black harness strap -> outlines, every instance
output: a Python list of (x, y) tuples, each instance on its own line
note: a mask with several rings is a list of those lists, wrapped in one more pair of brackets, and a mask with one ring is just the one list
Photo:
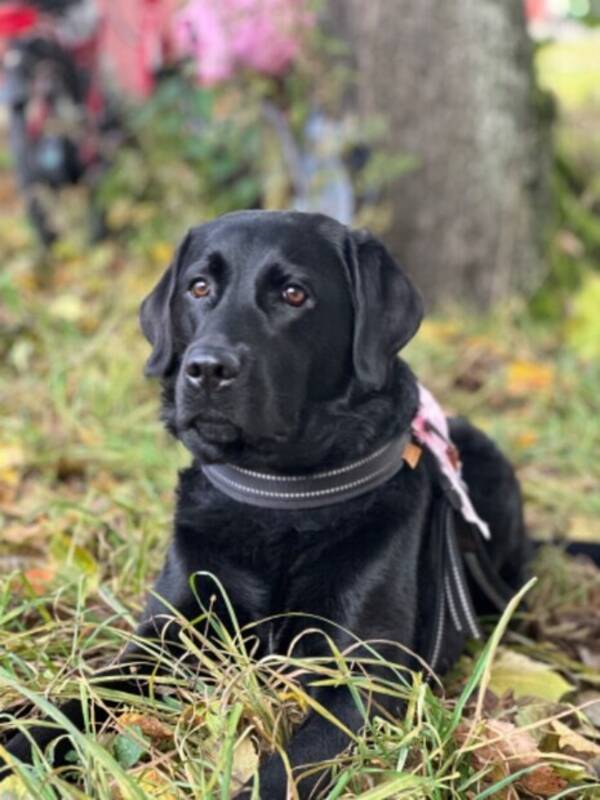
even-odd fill
[(515, 592), (501, 577), (492, 562), (481, 540), (471, 526), (465, 526), (460, 538), (460, 549), (470, 575), (481, 591), (488, 599), (499, 613), (502, 613)]
[(473, 605), (456, 536), (455, 512), (445, 492), (436, 499), (433, 513), (431, 546), (434, 571), (433, 584), (437, 589), (436, 596), (437, 600), (434, 610), (434, 622), (428, 647), (426, 647), (426, 660), (432, 669), (436, 670), (439, 664), (444, 637), (446, 622), (449, 621), (457, 632), (469, 638), (481, 639), (482, 634)]
[(482, 541), (479, 531), (471, 523), (461, 526), (459, 545), (456, 528), (457, 499), (452, 489), (440, 473), (439, 485), (442, 490), (434, 502), (431, 548), (434, 567), (434, 585), (441, 588), (437, 593), (437, 601), (434, 612), (434, 624), (428, 647), (426, 648), (428, 665), (435, 671), (439, 663), (446, 622), (450, 621), (456, 631), (469, 638), (482, 639), (482, 633), (473, 604), (465, 569), (465, 565), (471, 577), (485, 596), (489, 599), (498, 612), (502, 613), (515, 591), (504, 582), (493, 565)]
[(455, 626), (459, 632), (464, 632), (468, 637), (480, 639), (482, 634), (473, 605), (463, 565), (462, 557), (459, 549), (456, 537), (455, 512), (449, 503), (444, 503), (445, 524), (446, 564), (444, 579), (444, 587)]
[(447, 613), (446, 602), (446, 593), (443, 589), (446, 569), (445, 548), (444, 507), (445, 501), (442, 496), (436, 503), (433, 510), (432, 529), (429, 543), (431, 568), (433, 572), (431, 576), (433, 586), (438, 588), (433, 601), (433, 625), (430, 636), (422, 647), (424, 658), (434, 671), (438, 667), (445, 631)]

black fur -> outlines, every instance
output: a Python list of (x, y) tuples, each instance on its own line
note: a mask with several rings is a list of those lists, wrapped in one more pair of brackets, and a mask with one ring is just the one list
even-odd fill
[[(187, 581), (196, 570), (214, 573), (225, 587), (241, 625), (284, 612), (300, 612), (258, 629), (261, 653), (286, 651), (292, 639), (318, 616), (326, 617), (364, 640), (387, 639), (420, 653), (432, 622), (430, 612), (432, 556), (428, 546), (435, 489), (435, 466), (426, 452), (415, 470), (404, 468), (382, 487), (353, 500), (309, 511), (266, 510), (235, 502), (208, 484), (199, 466), (204, 462), (228, 461), (244, 466), (297, 472), (325, 469), (361, 457), (409, 426), (417, 408), (417, 386), (412, 372), (394, 353), (414, 335), (422, 316), (421, 299), (384, 247), (368, 234), (352, 232), (327, 217), (296, 213), (242, 212), (190, 230), (169, 269), (141, 308), (142, 327), (153, 348), (146, 370), (163, 381), (163, 417), (169, 430), (186, 444), (194, 461), (180, 476), (174, 534), (155, 592), (192, 618), (199, 608)], [(457, 419), (451, 426), (475, 505), (492, 528), (491, 557), (502, 576), (515, 587), (521, 583), (526, 550), (519, 488), (511, 467), (489, 439), (466, 422)], [(348, 744), (346, 737), (320, 715), (310, 712), (287, 746), (292, 768), (332, 758)], [(316, 688), (316, 697), (353, 731), (365, 722), (345, 688)], [(260, 767), (260, 796), (266, 800), (282, 800), (287, 796), (283, 762), (275, 755)], [(138, 633), (155, 637), (165, 607), (152, 595)], [(284, 304), (281, 291), (291, 283), (305, 289), (309, 298), (298, 308)], [(323, 636), (304, 637), (297, 654), (314, 655), (326, 651)], [(454, 661), (464, 643), (448, 633), (444, 645), (445, 667)], [(27, 740), (17, 736), (8, 747), (19, 759), (31, 757)], [(195, 583), (202, 602), (208, 606), (215, 591), (209, 578)], [(188, 290), (201, 276), (210, 286), (208, 297), (194, 298)], [(381, 652), (415, 667), (409, 655), (390, 645)], [(338, 627), (326, 630), (342, 649), (350, 642)], [(197, 363), (218, 365), (200, 380), (185, 375), (198, 373)], [(299, 797), (308, 797), (317, 778), (300, 780)], [(236, 364), (233, 379), (222, 364)], [(67, 713), (80, 714), (73, 703)], [(37, 734), (46, 742), (53, 734)]]

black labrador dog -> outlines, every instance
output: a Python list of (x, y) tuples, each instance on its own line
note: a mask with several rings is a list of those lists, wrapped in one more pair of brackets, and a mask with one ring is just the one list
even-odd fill
[[(352, 231), (326, 216), (291, 212), (250, 211), (230, 214), (189, 231), (163, 277), (141, 306), (141, 328), (153, 347), (146, 373), (162, 380), (163, 418), (169, 431), (185, 444), (194, 460), (180, 476), (173, 540), (137, 634), (141, 637), (164, 636), (177, 647), (177, 629), (160, 630), (166, 609), (159, 597), (191, 619), (198, 615), (198, 603), (214, 606), (215, 583), (196, 581), (196, 596), (190, 588), (190, 576), (200, 571), (214, 574), (226, 590), (241, 625), (275, 616), (258, 629), (261, 653), (285, 653), (302, 630), (315, 627), (315, 616), (332, 621), (327, 632), (342, 651), (355, 641), (345, 630), (364, 640), (396, 642), (379, 648), (382, 655), (412, 667), (418, 665), (410, 651), (427, 658), (435, 632), (437, 669), (443, 671), (459, 654), (469, 629), (436, 623), (445, 586), (438, 578), (442, 551), (432, 538), (442, 491), (435, 459), (425, 449), (418, 463), (404, 469), (390, 443), (405, 445), (418, 404), (417, 379), (396, 353), (415, 335), (423, 314), (420, 296), (382, 244), (368, 233)], [(465, 421), (454, 420), (450, 428), (473, 504), (492, 532), (485, 546), (488, 563), (514, 590), (521, 586), (527, 551), (519, 488), (510, 464), (487, 437)], [(322, 716), (310, 711), (289, 743), (287, 753), (302, 799), (314, 792), (318, 775), (301, 778), (302, 767), (334, 757), (348, 745), (347, 735)], [(346, 689), (327, 686), (314, 689), (316, 699), (353, 732), (364, 724), (364, 718)], [(259, 767), (260, 798), (284, 800), (287, 778), (282, 759), (274, 754)], [(328, 655), (324, 636), (300, 636), (298, 656)], [(19, 734), (7, 746), (18, 759), (31, 759), (31, 747)], [(42, 747), (58, 735), (56, 730), (34, 728), (33, 736)], [(76, 702), (62, 709), (79, 726), (83, 715)], [(477, 610), (488, 610), (475, 584), (471, 588)], [(217, 598), (217, 613), (228, 619), (222, 600)], [(132, 646), (121, 663), (136, 655)]]

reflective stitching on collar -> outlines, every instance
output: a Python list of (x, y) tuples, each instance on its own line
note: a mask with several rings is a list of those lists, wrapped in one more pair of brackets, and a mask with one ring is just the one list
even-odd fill
[(231, 465), (231, 469), (244, 474), (264, 480), (281, 482), (286, 481), (301, 481), (309, 478), (313, 480), (335, 476), (352, 470), (370, 462), (390, 448), (394, 442), (388, 442), (388, 443), (366, 457), (350, 464), (346, 466), (331, 470), (305, 476), (305, 475), (288, 476), (284, 475), (274, 475), (267, 473), (263, 473)]

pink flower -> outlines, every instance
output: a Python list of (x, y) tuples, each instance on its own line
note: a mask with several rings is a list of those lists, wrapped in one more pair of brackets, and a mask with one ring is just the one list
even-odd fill
[(300, 54), (304, 35), (308, 29), (314, 25), (314, 17), (307, 8), (307, 0), (190, 0), (176, 16), (175, 29), (176, 40), (181, 51), (193, 57), (197, 64), (199, 79), (203, 85), (212, 85), (232, 77), (241, 69), (251, 69), (263, 74), (272, 75), (282, 75)]

